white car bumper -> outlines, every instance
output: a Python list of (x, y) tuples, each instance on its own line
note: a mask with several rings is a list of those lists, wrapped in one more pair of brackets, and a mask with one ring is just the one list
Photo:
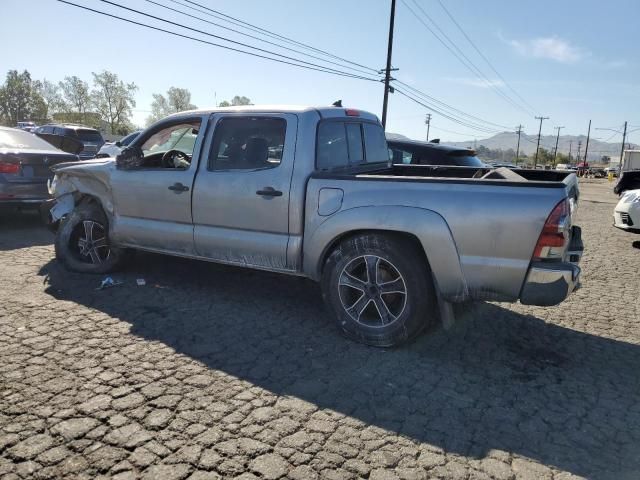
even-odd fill
[(614, 225), (616, 228), (635, 233), (640, 233), (640, 190), (631, 190), (626, 191), (614, 209)]

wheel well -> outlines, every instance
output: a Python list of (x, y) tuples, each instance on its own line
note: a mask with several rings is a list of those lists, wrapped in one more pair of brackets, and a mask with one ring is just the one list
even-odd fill
[(422, 254), (422, 258), (430, 268), (428, 259), (423, 247), (418, 238), (413, 234), (405, 232), (390, 230), (366, 229), (360, 229), (362, 230), (357, 230), (346, 232), (333, 239), (325, 249), (320, 259), (318, 268), (318, 272), (322, 275), (326, 261), (330, 255), (340, 243), (359, 235), (372, 233), (384, 235), (409, 242)]
[(98, 198), (88, 194), (79, 194), (79, 195), (76, 200), (76, 205), (82, 205), (95, 204), (104, 210), (100, 201)]

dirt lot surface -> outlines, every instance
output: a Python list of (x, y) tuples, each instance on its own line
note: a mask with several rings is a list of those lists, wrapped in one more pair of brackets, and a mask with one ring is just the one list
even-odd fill
[[(305, 280), (141, 253), (117, 278), (124, 286), (96, 292), (101, 277), (67, 273), (54, 259), (51, 236), (32, 214), (0, 214), (0, 479), (29, 478), (205, 479), (210, 478), (447, 479), (554, 479), (587, 478), (633, 479), (640, 478), (640, 251), (631, 245), (636, 238), (610, 226), (615, 198), (607, 181), (585, 181), (578, 220), (584, 229), (583, 287), (562, 305), (551, 309), (482, 302), (460, 317), (452, 330), (438, 330), (399, 350), (383, 350), (364, 347), (341, 338), (324, 308), (316, 285)], [(136, 286), (135, 278), (146, 278), (146, 286)]]

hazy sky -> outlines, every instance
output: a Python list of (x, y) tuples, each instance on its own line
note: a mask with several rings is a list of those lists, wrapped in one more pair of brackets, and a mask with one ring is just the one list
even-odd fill
[[(640, 71), (636, 35), (640, 4), (637, 0), (510, 1), (502, 0), (441, 0), (465, 32), (496, 69), (498, 76), (456, 27), (436, 0), (398, 0), (393, 63), (399, 69), (394, 76), (440, 101), (488, 122), (513, 128), (521, 122), (527, 133), (538, 133), (534, 114), (515, 107), (502, 96), (523, 104), (503, 80), (540, 114), (551, 118), (543, 123), (543, 133), (552, 134), (554, 126), (563, 125), (567, 134), (585, 133), (590, 117), (595, 127), (621, 127), (624, 120), (640, 126)], [(58, 81), (68, 74), (91, 80), (91, 73), (106, 69), (139, 86), (134, 122), (143, 125), (154, 93), (165, 92), (171, 85), (190, 89), (194, 103), (203, 108), (238, 94), (250, 97), (254, 103), (327, 104), (341, 98), (345, 106), (354, 106), (381, 115), (383, 84), (310, 71), (255, 58), (127, 24), (51, 0), (0, 0), (2, 14), (0, 75), (10, 69), (28, 69), (34, 78)], [(276, 0), (195, 0), (201, 4), (371, 68), (384, 68), (390, 0), (334, 0), (312, 1)], [(424, 115), (429, 111), (396, 93), (390, 97), (388, 130), (416, 138), (425, 137)], [(119, 3), (212, 33), (257, 45), (256, 41), (165, 9), (144, 0), (114, 0)], [(452, 140), (483, 138), (492, 135), (458, 124), (433, 111), (431, 136)], [(410, 12), (408, 6), (430, 25), (414, 2), (418, 2), (442, 32), (450, 39), (474, 65), (467, 68), (447, 49)], [(70, 0), (76, 3), (188, 34), (185, 30), (127, 12), (98, 0)], [(155, 1), (219, 23), (223, 22), (165, 0)], [(614, 131), (594, 131), (595, 137), (620, 141)], [(493, 87), (470, 71), (478, 67)], [(262, 48), (302, 57), (262, 43)], [(640, 142), (640, 131), (632, 134), (631, 141)], [(212, 42), (219, 40), (191, 32)]]

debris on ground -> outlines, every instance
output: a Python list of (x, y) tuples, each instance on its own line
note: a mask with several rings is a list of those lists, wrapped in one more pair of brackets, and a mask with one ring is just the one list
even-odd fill
[(145, 286), (146, 284), (146, 283), (145, 279), (141, 278), (136, 279), (137, 286)]
[(100, 285), (96, 290), (101, 290), (118, 286), (122, 285), (124, 283), (121, 281), (116, 281), (111, 277), (107, 277), (102, 280), (102, 281)]

